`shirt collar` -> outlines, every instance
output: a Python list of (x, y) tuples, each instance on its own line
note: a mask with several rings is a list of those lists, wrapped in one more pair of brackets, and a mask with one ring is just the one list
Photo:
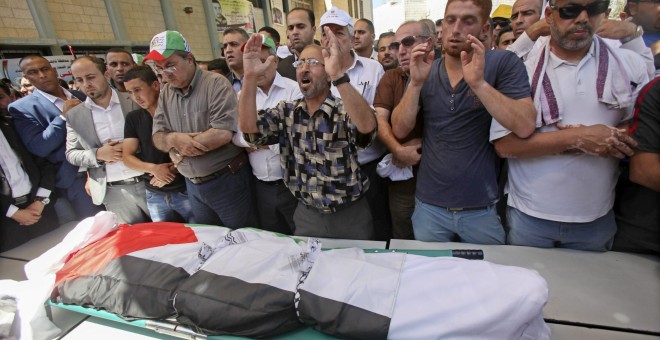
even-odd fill
[[(58, 99), (62, 100), (58, 97), (54, 96), (50, 94), (35, 88), (34, 92), (36, 92), (40, 94), (52, 103), (55, 103)], [(67, 98), (67, 99), (71, 99), (72, 97), (71, 93), (67, 90), (63, 88), (62, 89), (63, 91)]]
[(114, 104), (120, 104), (119, 97), (116, 91), (117, 90), (111, 89), (112, 94), (111, 95), (111, 99), (107, 108), (100, 107), (100, 106), (93, 102), (93, 100), (88, 96), (85, 101), (84, 104), (87, 108), (91, 110), (95, 108), (100, 109), (105, 111), (106, 110), (110, 109), (113, 105)]
[(203, 72), (201, 68), (197, 67), (196, 67), (194, 75), (188, 88), (186, 93), (184, 93), (182, 89), (173, 87), (175, 93), (176, 93), (181, 96), (189, 96), (198, 85), (200, 82), (203, 75), (202, 72)]
[[(326, 116), (331, 117), (333, 110), (337, 107), (337, 103), (338, 99), (330, 91), (324, 101), (324, 103), (320, 106), (319, 110), (323, 112)], [(306, 102), (304, 98), (300, 98), (298, 103), (295, 107), (295, 111), (301, 109), (308, 113), (311, 116), (317, 112), (308, 112)]]
[[(554, 69), (558, 68), (564, 64), (571, 65), (576, 65), (576, 64), (566, 61), (560, 58), (553, 53), (550, 53), (549, 60), (549, 65)], [(589, 58), (595, 58), (595, 38), (594, 38), (587, 53), (580, 61), (577, 65), (581, 65), (585, 63)]]

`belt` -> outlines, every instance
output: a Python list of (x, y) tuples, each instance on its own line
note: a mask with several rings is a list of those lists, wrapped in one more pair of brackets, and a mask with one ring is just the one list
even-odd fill
[(439, 206), (439, 207), (447, 210), (448, 211), (456, 212), (461, 211), (468, 211), (481, 210), (488, 209), (490, 206), (469, 207), (445, 207)]
[(283, 180), (281, 179), (273, 181), (269, 181), (257, 180), (261, 183), (266, 185), (275, 186), (282, 184), (283, 184)]
[(188, 178), (193, 184), (202, 184), (209, 181), (219, 177), (229, 172), (236, 173), (242, 166), (248, 162), (248, 158), (246, 153), (242, 152), (237, 156), (231, 160), (229, 164), (223, 168), (217, 171), (206, 176)]
[(346, 209), (354, 205), (362, 199), (364, 195), (362, 195), (357, 199), (353, 201), (334, 206), (330, 206), (326, 208), (318, 208), (313, 206), (309, 206), (305, 204), (303, 204), (306, 208), (315, 210), (319, 213), (322, 214), (326, 214), (335, 213)]
[(110, 182), (106, 182), (107, 186), (111, 186), (128, 185), (134, 184), (140, 182), (140, 178), (141, 177), (138, 176), (134, 177), (122, 180)]
[(12, 204), (17, 206), (20, 205), (27, 203), (29, 199), (29, 194), (27, 194), (22, 196), (14, 198), (13, 197), (13, 202)]
[(211, 180), (219, 177), (225, 174), (230, 171), (229, 167), (227, 166), (214, 173), (210, 174), (206, 176), (197, 177), (189, 178), (190, 181), (195, 184), (202, 184)]

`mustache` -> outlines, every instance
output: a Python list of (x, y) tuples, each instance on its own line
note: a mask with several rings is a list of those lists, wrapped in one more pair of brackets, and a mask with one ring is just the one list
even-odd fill
[(593, 33), (593, 29), (590, 24), (586, 23), (582, 23), (584, 24), (579, 24), (572, 28), (567, 31), (567, 34), (569, 34), (573, 33), (577, 31), (587, 31), (591, 36)]

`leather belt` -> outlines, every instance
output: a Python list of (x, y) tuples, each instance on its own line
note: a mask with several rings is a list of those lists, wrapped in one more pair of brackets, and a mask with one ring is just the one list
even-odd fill
[(487, 209), (491, 206), (470, 207), (465, 208), (461, 207), (453, 207), (455, 208), (449, 207), (445, 207), (439, 206), (439, 207), (447, 210), (448, 211), (456, 212), (461, 211), (467, 211), (482, 210)]
[(140, 182), (140, 178), (141, 177), (138, 176), (134, 177), (122, 180), (110, 182), (105, 183), (109, 186), (129, 185), (134, 184)]
[(13, 203), (11, 204), (18, 206), (27, 203), (29, 199), (29, 194), (18, 197), (14, 198), (13, 199)]
[(217, 171), (206, 176), (188, 178), (193, 184), (202, 184), (209, 181), (217, 178), (229, 172), (235, 173), (245, 164), (249, 161), (246, 153), (242, 152), (239, 155), (232, 159), (228, 165)]
[(273, 181), (268, 181), (258, 180), (260, 183), (271, 186), (276, 186), (282, 184), (283, 184), (283, 180), (281, 179)]

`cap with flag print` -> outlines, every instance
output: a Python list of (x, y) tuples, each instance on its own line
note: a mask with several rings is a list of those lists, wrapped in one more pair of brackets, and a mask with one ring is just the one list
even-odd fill
[(144, 61), (150, 60), (159, 61), (167, 58), (177, 51), (191, 52), (190, 47), (183, 35), (177, 31), (164, 31), (154, 36), (151, 41), (150, 46), (150, 53), (144, 57)]
[[(271, 54), (275, 55), (277, 50), (274, 41), (269, 37), (263, 34), (260, 34), (262, 38), (262, 47), (264, 48), (268, 48), (271, 52)], [(243, 52), (245, 48), (245, 42), (241, 47), (241, 51)]]

